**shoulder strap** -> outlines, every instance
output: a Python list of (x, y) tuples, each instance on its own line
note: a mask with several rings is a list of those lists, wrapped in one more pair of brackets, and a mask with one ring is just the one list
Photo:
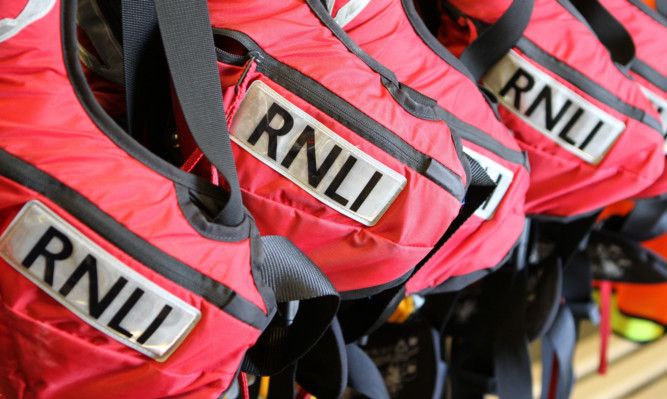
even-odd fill
[(287, 238), (279, 236), (263, 236), (262, 240), (265, 256), (262, 272), (262, 277), (274, 291), (279, 310), (269, 326), (262, 334), (255, 345), (249, 349), (243, 364), (243, 370), (254, 375), (273, 375), (280, 372), (298, 360), (313, 347), (331, 324), (339, 305), (339, 295), (331, 283), (316, 265)]
[(375, 399), (390, 399), (388, 391), (381, 374), (374, 362), (357, 344), (348, 344), (346, 347), (347, 351), (348, 367), (348, 379), (349, 385), (353, 390), (362, 394), (364, 398)]
[[(123, 0), (123, 14), (136, 14), (131, 17), (133, 22), (147, 27), (133, 27), (124, 38), (125, 43), (135, 40), (139, 41), (132, 56), (140, 56), (142, 48), (155, 33), (150, 21), (157, 21), (174, 87), (187, 124), (201, 151), (223, 175), (230, 189), (230, 199), (215, 220), (227, 225), (237, 225), (244, 217), (239, 185), (227, 128), (207, 6), (206, 0), (155, 0), (153, 9), (153, 0)], [(291, 365), (314, 345), (332, 321), (339, 304), (339, 295), (325, 275), (288, 238), (277, 236), (262, 237), (264, 253), (262, 277), (274, 291), (280, 309), (254, 346), (248, 351), (243, 366), (244, 371), (257, 375), (269, 375), (277, 373)]]
[(576, 340), (576, 336), (575, 321), (567, 305), (561, 304), (555, 321), (549, 330), (542, 339), (542, 349), (541, 353), (543, 369), (542, 370), (542, 392), (541, 399), (547, 399), (551, 398), (562, 399), (569, 398), (574, 382), (574, 376), (572, 362)]
[(601, 42), (609, 51), (614, 61), (627, 68), (630, 68), (635, 58), (635, 46), (631, 36), (619, 21), (611, 15), (607, 9), (600, 4), (598, 0), (569, 0), (586, 20), (593, 31)]
[[(123, 42), (126, 44), (136, 40), (131, 56), (138, 57), (142, 55), (143, 51), (155, 43), (155, 22), (157, 22), (175, 92), (189, 130), (198, 146), (209, 160), (219, 171), (229, 186), (230, 194), (228, 201), (214, 220), (226, 225), (238, 225), (244, 216), (239, 184), (231, 148), (224, 108), (207, 5), (205, 0), (181, 1), (157, 0), (152, 7), (153, 0), (123, 0), (122, 6), (124, 15), (133, 15), (133, 28), (124, 33)], [(140, 60), (130, 61), (125, 65), (138, 65)], [(133, 82), (126, 82), (130, 87)]]
[(477, 81), (486, 73), (486, 71), (491, 67), (511, 49), (523, 33), (531, 17), (534, 4), (534, 0), (514, 0), (510, 6), (498, 20), (486, 29), (465, 49), (460, 58), (462, 62), (466, 65)]

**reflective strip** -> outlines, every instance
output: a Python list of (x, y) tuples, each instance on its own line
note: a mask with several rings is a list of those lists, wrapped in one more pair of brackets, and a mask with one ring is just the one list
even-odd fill
[(340, 8), (334, 17), (334, 19), (339, 26), (343, 28), (350, 22), (358, 15), (362, 12), (365, 7), (370, 3), (370, 0), (351, 0)]
[(24, 8), (16, 18), (4, 18), (0, 20), (0, 43), (12, 37), (21, 31), (25, 27), (48, 14), (55, 4), (57, 0), (28, 0), (28, 1)]
[(625, 129), (625, 124), (602, 110), (558, 81), (540, 70), (515, 52), (510, 50), (484, 77), (483, 84), (495, 94), (506, 108), (537, 130), (573, 154), (589, 163), (596, 164), (600, 162)]
[(478, 207), (474, 214), (482, 219), (487, 220), (493, 216), (498, 206), (504, 197), (512, 182), (514, 177), (514, 173), (508, 169), (487, 157), (472, 150), (464, 146), (463, 150), (466, 154), (478, 162), (485, 171), (490, 179), (496, 183), (496, 186), (492, 193), (487, 200)]
[[(658, 112), (660, 116), (660, 118), (662, 129), (661, 131), (664, 138), (667, 140), (667, 101), (661, 96), (647, 88), (639, 84), (640, 89), (644, 94), (651, 102)], [(664, 150), (667, 155), (667, 141), (664, 146)]]
[(254, 156), (295, 183), (317, 199), (341, 213), (368, 226), (374, 226), (406, 185), (406, 178), (373, 158), (342, 138), (311, 116), (281, 96), (261, 81), (256, 81), (250, 87), (235, 116), (230, 129), (232, 140)]
[(199, 310), (168, 292), (114, 257), (40, 202), (35, 200), (27, 203), (0, 237), (0, 256), (19, 272), (40, 287), (44, 291), (87, 323), (120, 342), (160, 362), (166, 360), (190, 332), (201, 317)]

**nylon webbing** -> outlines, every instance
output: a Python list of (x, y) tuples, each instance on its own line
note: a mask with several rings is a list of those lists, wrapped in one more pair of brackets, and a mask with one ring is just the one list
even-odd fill
[[(561, 305), (558, 311), (557, 317), (550, 330), (545, 335), (542, 340), (542, 362), (543, 366), (542, 379), (542, 392), (541, 399), (565, 399), (569, 397), (574, 383), (574, 376), (572, 362), (576, 340), (576, 333), (575, 322), (569, 309), (566, 305)], [(555, 364), (559, 368), (555, 374), (553, 368)], [(549, 395), (551, 391), (555, 392), (555, 398)], [(556, 384), (555, 385), (552, 390), (552, 384)]]
[(477, 81), (485, 74), (488, 69), (492, 66), (510, 50), (523, 33), (530, 19), (534, 4), (534, 0), (514, 0), (510, 6), (499, 19), (480, 34), (464, 51), (461, 55), (460, 59), (468, 68)]
[[(220, 80), (218, 73), (212, 33), (206, 0), (173, 1), (155, 0), (155, 9), (173, 85), (188, 127), (195, 141), (204, 154), (223, 176), (230, 190), (230, 197), (221, 212), (213, 219), (223, 224), (234, 226), (239, 224), (244, 216), (239, 184), (224, 113)], [(146, 2), (151, 0), (122, 0), (129, 3)]]
[(296, 361), (311, 349), (329, 326), (335, 316), (339, 303), (339, 295), (331, 283), (316, 265), (287, 238), (280, 236), (263, 236), (262, 240), (265, 256), (263, 267), (261, 271), (263, 278), (275, 293), (280, 308), (271, 323), (259, 338), (257, 342), (247, 353), (243, 365), (243, 371), (256, 375), (273, 375), (280, 372)]
[(371, 399), (390, 399), (390, 397), (382, 376), (373, 361), (360, 347), (355, 344), (350, 344), (346, 346), (348, 363), (348, 382), (350, 387), (354, 390), (360, 393), (365, 397)]
[(348, 364), (347, 353), (342, 331), (338, 321), (335, 317), (330, 326), (317, 343), (307, 354), (298, 361), (297, 368), (296, 382), (309, 393), (320, 399), (336, 399), (342, 397), (345, 390), (348, 385)]
[(631, 36), (619, 21), (611, 15), (608, 10), (601, 5), (598, 0), (570, 0), (572, 3), (587, 21), (602, 44), (609, 50), (614, 61), (630, 69), (635, 58), (635, 47)]

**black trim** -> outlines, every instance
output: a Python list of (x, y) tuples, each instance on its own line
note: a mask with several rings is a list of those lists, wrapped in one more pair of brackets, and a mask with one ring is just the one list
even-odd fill
[[(464, 139), (485, 148), (499, 156), (511, 162), (523, 165), (529, 171), (527, 154), (509, 149), (496, 140), (491, 136), (479, 129), (463, 121), (448, 111), (438, 106), (436, 111), (439, 115), (439, 118), (446, 122), (450, 129)], [(446, 49), (430, 32), (417, 12), (414, 6), (413, 0), (401, 0), (402, 5), (405, 16), (412, 26), (415, 32), (429, 49), (439, 57), (447, 64), (457, 70), (467, 78), (477, 87), (473, 76), (463, 63)]]
[(331, 16), (324, 5), (319, 0), (304, 0), (311, 10), (324, 26), (328, 28), (335, 37), (353, 54), (362, 60), (367, 66), (390, 82), (394, 86), (398, 87), (400, 83), (393, 72), (368, 55), (362, 48), (353, 41)]
[(491, 152), (508, 161), (522, 166), (529, 170), (529, 163), (527, 153), (511, 149), (507, 147), (490, 135), (478, 128), (463, 121), (453, 114), (444, 109), (440, 108), (441, 117), (447, 124), (454, 131), (463, 139), (486, 149)]
[(644, 78), (664, 92), (667, 92), (667, 77), (650, 66), (643, 61), (637, 57), (631, 69), (633, 71)]
[(573, 16), (591, 32), (595, 34), (595, 31), (586, 19), (570, 0), (556, 0), (560, 5)]
[(439, 121), (435, 108), (438, 102), (401, 83), (397, 86), (392, 84), (384, 78), (382, 78), (382, 83), (396, 101), (398, 103), (407, 111), (412, 115), (418, 118), (430, 121)]
[(413, 273), (414, 268), (398, 278), (386, 283), (366, 288), (359, 289), (340, 292), (340, 297), (341, 301), (357, 300), (358, 299), (367, 298), (371, 296), (380, 294), (385, 291), (389, 289), (394, 288), (406, 282)]
[(489, 268), (477, 270), (463, 275), (452, 276), (437, 286), (423, 289), (416, 294), (425, 295), (456, 292), (465, 288), (498, 270), (508, 262), (514, 253), (515, 248), (519, 245), (520, 239), (517, 239), (512, 247), (501, 260), (495, 265)]
[[(178, 285), (190, 291), (243, 322), (262, 330), (268, 322), (268, 316), (258, 307), (236, 293), (231, 289), (194, 269), (150, 244), (102, 211), (80, 194), (56, 179), (26, 162), (0, 149), (0, 174), (18, 183), (47, 197), (57, 205), (90, 228), (103, 238), (145, 266)], [(250, 226), (247, 218), (242, 225), (247, 230)]]
[(475, 83), (475, 80), (471, 73), (464, 64), (444, 47), (433, 35), (417, 12), (414, 5), (414, 0), (401, 0), (404, 12), (408, 20), (412, 26), (415, 32), (427, 46), (436, 54), (448, 64), (464, 75), (469, 79)]
[[(93, 230), (143, 264), (157, 272), (172, 263), (185, 268), (200, 278), (204, 284), (201, 296), (231, 315), (248, 324), (262, 330), (272, 316), (274, 300), (273, 292), (261, 280), (259, 270), (262, 258), (259, 235), (248, 211), (244, 208), (244, 218), (238, 226), (229, 226), (213, 223), (202, 215), (203, 209), (195, 211), (193, 202), (179, 196), (179, 204), (192, 227), (205, 237), (215, 239), (222, 236), (226, 241), (239, 242), (250, 237), (252, 272), (255, 285), (265, 302), (270, 316), (265, 315), (262, 310), (230, 289), (200, 273), (174, 258), (147, 243), (100, 210), (77, 193), (56, 180), (52, 183), (64, 190), (64, 203), (58, 204), (75, 217), (80, 213), (90, 214), (90, 218), (103, 220), (110, 226), (100, 227), (105, 225), (100, 222), (87, 223)], [(134, 158), (154, 171), (173, 181), (177, 194), (184, 187), (195, 197), (207, 197), (219, 205), (226, 204), (229, 193), (223, 189), (205, 180), (181, 170), (158, 157), (133, 139), (110, 117), (99, 104), (89, 87), (78, 58), (78, 42), (76, 30), (76, 20), (77, 0), (62, 0), (61, 13), (61, 28), (63, 60), (72, 87), (83, 109), (103, 134)], [(81, 209), (70, 205), (70, 199), (80, 197), (82, 201)], [(231, 292), (232, 298), (216, 298), (220, 290)], [(130, 250), (119, 244), (124, 241)], [(156, 261), (164, 257), (164, 262)], [(44, 173), (48, 179), (55, 180)], [(176, 280), (177, 284), (187, 287)], [(83, 210), (84, 205), (90, 208)], [(216, 210), (205, 208), (211, 212)]]
[(375, 72), (381, 75), (381, 79), (382, 83), (396, 101), (402, 107), (409, 113), (418, 118), (434, 121), (438, 120), (430, 104), (433, 100), (400, 83), (393, 71), (381, 64), (362, 49), (359, 45), (355, 43), (343, 29), (331, 16), (324, 5), (319, 0), (305, 0), (312, 11), (322, 23), (350, 52), (356, 56)]
[[(457, 200), (462, 201), (465, 195), (465, 188), (461, 177), (437, 161), (415, 149), (400, 137), (311, 78), (291, 67), (277, 60), (263, 51), (259, 45), (242, 32), (219, 28), (214, 28), (214, 34), (225, 36), (240, 42), (248, 51), (254, 55), (257, 63), (257, 71), (317, 108), (413, 170), (429, 179), (454, 196)], [(238, 63), (238, 59), (232, 56), (227, 59), (227, 53), (223, 51), (217, 51), (219, 62), (234, 64)], [(464, 158), (459, 158), (460, 162), (464, 165)], [(452, 134), (455, 146), (457, 141)]]
[(560, 223), (567, 224), (574, 222), (578, 220), (590, 217), (597, 213), (601, 213), (602, 209), (603, 208), (573, 215), (564, 216), (544, 214), (526, 214), (526, 216), (529, 220), (537, 222), (546, 222), (544, 223), (556, 222)]
[(523, 52), (525, 56), (550, 70), (552, 72), (580, 89), (592, 97), (621, 113), (646, 125), (652, 128), (658, 132), (662, 132), (661, 123), (641, 109), (626, 103), (611, 92), (596, 82), (590, 79), (580, 72), (562, 61), (543, 50), (537, 45), (525, 37), (522, 37), (517, 41), (516, 48)]

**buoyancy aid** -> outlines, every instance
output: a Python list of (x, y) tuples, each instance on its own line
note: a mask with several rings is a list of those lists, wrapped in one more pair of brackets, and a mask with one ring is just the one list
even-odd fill
[(436, 115), (434, 101), (401, 84), (394, 74), (373, 60), (351, 41), (333, 21), (326, 22), (326, 8), (318, 1), (285, 1), (268, 4), (211, 0), (209, 5), (217, 46), (223, 93), (231, 121), (231, 131), (245, 203), (256, 218), (260, 232), (267, 234), (281, 233), (293, 240), (325, 273), (346, 299), (364, 297), (405, 281), (417, 264), (437, 246), (458, 214), (470, 180), (460, 141)]
[[(219, 397), (235, 379), (246, 354), (276, 313), (276, 303), (296, 299), (275, 285), (309, 291), (291, 274), (311, 276), (319, 287), (304, 297), (316, 298), (315, 290), (335, 299), (335, 290), (314, 265), (281, 237), (260, 237), (252, 217), (241, 202), (222, 106), (217, 74), (205, 3), (158, 2), (158, 21), (167, 33), (162, 33), (178, 99), (193, 136), (218, 144), (219, 154), (202, 149), (224, 177), (226, 189), (178, 169), (149, 151), (123, 131), (99, 105), (89, 88), (78, 60), (76, 20), (76, 0), (26, 1), (0, 4), (0, 191), (0, 302), (3, 310), (0, 319), (0, 391), (10, 397), (31, 398), (148, 396)], [(210, 100), (205, 105), (219, 111), (215, 117), (198, 118), (191, 93), (183, 92), (183, 78), (174, 67), (184, 63), (172, 46), (183, 51), (182, 42), (174, 44), (175, 35), (186, 41), (186, 48), (203, 54), (193, 64), (201, 70), (197, 78), (186, 79), (191, 88)], [(333, 317), (338, 303), (336, 299), (318, 310)], [(290, 266), (277, 255), (287, 252), (294, 263)]]
[[(523, 149), (528, 152), (531, 166), (531, 182), (526, 201), (526, 213), (564, 217), (579, 215), (599, 209), (608, 204), (635, 195), (652, 184), (662, 173), (664, 160), (660, 158), (663, 144), (659, 135), (660, 125), (657, 113), (638, 87), (612, 60), (608, 52), (586, 23), (578, 18), (578, 11), (568, 1), (537, 0), (525, 29), (515, 43), (509, 43), (513, 48), (499, 59), (484, 75), (481, 82), (499, 97), (501, 115)], [(449, 2), (464, 23), (471, 16), (485, 25), (496, 22), (509, 3), (499, 1), (485, 7), (461, 0)], [(474, 24), (462, 26), (450, 23), (442, 26), (440, 37), (454, 52), (464, 49), (472, 38), (464, 32), (471, 27), (476, 32)]]
[(435, 288), (442, 290), (444, 281), (455, 290), (482, 277), (505, 260), (523, 229), (524, 221), (523, 204), (528, 184), (528, 162), (509, 131), (499, 120), (463, 64), (446, 50), (428, 30), (417, 13), (412, 1), (380, 0), (370, 2), (369, 1), (337, 1), (330, 6), (332, 16), (361, 48), (380, 63), (392, 70), (401, 82), (437, 101), (442, 118), (462, 139), (465, 152), (480, 163), (497, 185), (490, 197), (415, 274), (407, 283), (407, 292), (418, 292)]

